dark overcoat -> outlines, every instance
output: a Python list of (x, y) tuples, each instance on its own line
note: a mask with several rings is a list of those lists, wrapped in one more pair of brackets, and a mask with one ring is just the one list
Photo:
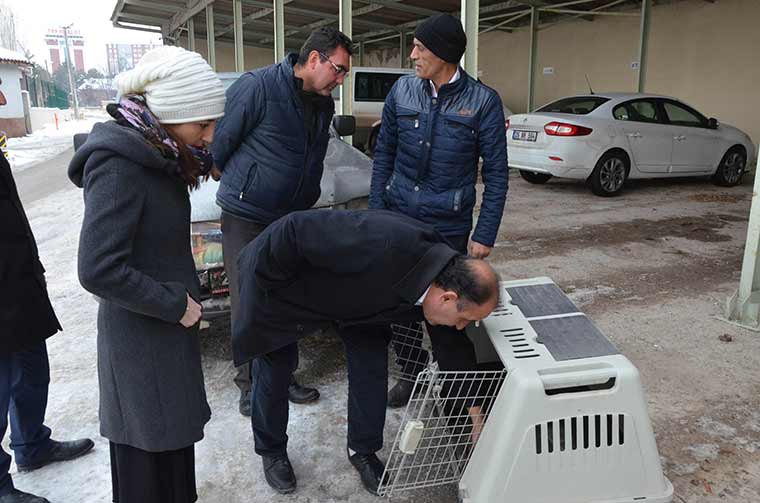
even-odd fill
[(135, 130), (112, 121), (95, 125), (85, 144), (78, 149), (69, 166), (69, 178), (84, 190), (85, 209), (79, 246), (78, 271), (82, 287), (100, 298), (97, 339), (101, 434), (113, 442), (152, 452), (175, 450), (186, 447), (202, 439), (204, 426), (211, 417), (205, 392), (197, 324), (188, 329), (179, 323), (187, 307), (187, 295), (199, 299), (199, 284), (191, 251), (190, 234), (190, 205), (187, 186), (176, 173), (177, 163), (165, 158)]
[(238, 261), (240, 273), (240, 307), (238, 317), (233, 325), (233, 346), (236, 365), (294, 342), (303, 336), (337, 323), (338, 327), (358, 324), (410, 321), (422, 321), (422, 308), (415, 304), (440, 272), (457, 253), (447, 245), (445, 239), (429, 225), (391, 211), (347, 211), (309, 210), (291, 214), (276, 221), (241, 251)]
[(45, 270), (38, 257), (38, 249), (24, 210), (21, 203), (8, 161), (0, 153), (0, 246), (0, 355), (6, 355), (29, 347), (46, 339), (61, 329), (48, 296), (44, 274)]

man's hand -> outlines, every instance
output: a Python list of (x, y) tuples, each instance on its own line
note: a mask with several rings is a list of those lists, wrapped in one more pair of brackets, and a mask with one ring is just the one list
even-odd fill
[(482, 244), (474, 241), (470, 239), (468, 247), (468, 255), (474, 258), (481, 259), (488, 257), (491, 251), (492, 247), (489, 247)]
[(209, 172), (210, 176), (216, 181), (219, 181), (222, 175), (221, 171), (218, 169), (216, 165), (213, 165), (210, 171)]
[(184, 327), (188, 328), (194, 325), (201, 319), (202, 309), (201, 305), (196, 302), (187, 294), (187, 307), (184, 315), (181, 319), (180, 322)]

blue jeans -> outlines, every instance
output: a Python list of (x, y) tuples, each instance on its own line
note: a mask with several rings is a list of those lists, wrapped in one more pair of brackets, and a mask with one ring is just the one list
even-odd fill
[[(51, 430), (43, 424), (47, 402), (48, 386), (50, 379), (46, 343), (42, 341), (27, 349), (6, 355), (0, 355), (0, 441), (4, 438), (9, 418), (11, 427), (10, 446), (14, 452), (17, 464), (31, 464), (47, 454), (52, 445), (50, 438)], [(9, 471), (12, 457), (0, 447), (0, 497), (8, 493), (14, 488)]]

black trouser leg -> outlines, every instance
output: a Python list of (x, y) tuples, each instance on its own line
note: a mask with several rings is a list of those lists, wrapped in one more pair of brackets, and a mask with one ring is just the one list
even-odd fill
[(383, 444), (383, 431), (385, 420), (388, 372), (387, 365), (387, 346), (390, 339), (390, 331), (388, 325), (369, 325), (345, 328), (340, 331), (347, 355), (349, 391), (348, 396), (348, 447), (358, 453), (369, 454), (379, 451)]
[(252, 360), (251, 366), (253, 378), (252, 401), (252, 414), (251, 418), (255, 449), (256, 454), (270, 457), (287, 453), (287, 426), (289, 414), (288, 387), (297, 365), (298, 353), (298, 346), (294, 343)]
[[(224, 265), (230, 286), (231, 312), (231, 320), (234, 325), (239, 306), (239, 276), (237, 262), (238, 256), (243, 247), (255, 239), (259, 234), (265, 230), (266, 225), (248, 221), (222, 211), (221, 221), (222, 229), (222, 238)], [(241, 392), (241, 399), (247, 399), (251, 389), (251, 364), (248, 362), (236, 368), (237, 373), (233, 380)]]

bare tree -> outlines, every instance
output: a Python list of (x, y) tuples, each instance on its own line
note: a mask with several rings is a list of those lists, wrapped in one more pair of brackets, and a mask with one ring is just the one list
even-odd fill
[(0, 1), (0, 47), (1, 47), (15, 51), (17, 51), (15, 21), (13, 11), (1, 0)]

